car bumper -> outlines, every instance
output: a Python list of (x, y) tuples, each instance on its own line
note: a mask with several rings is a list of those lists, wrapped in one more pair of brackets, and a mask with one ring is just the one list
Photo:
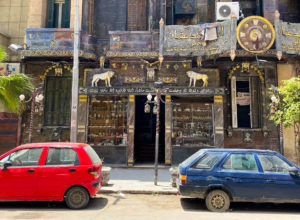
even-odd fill
[(177, 184), (177, 188), (179, 192), (182, 196), (185, 196), (199, 198), (205, 198), (205, 193), (207, 189), (207, 187), (198, 187), (187, 185)]

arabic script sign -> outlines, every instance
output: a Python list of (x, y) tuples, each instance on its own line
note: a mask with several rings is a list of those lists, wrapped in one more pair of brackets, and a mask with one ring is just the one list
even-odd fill
[(185, 25), (168, 25), (164, 26), (163, 35), (163, 47), (162, 51), (163, 55), (167, 55), (174, 56), (172, 55), (187, 56), (199, 56), (219, 54), (230, 52), (231, 49), (235, 49), (236, 45), (236, 40), (235, 36), (236, 28), (236, 20), (227, 20), (227, 21), (208, 24), (183, 26)]
[[(140, 95), (146, 95), (149, 93), (156, 93), (154, 89), (152, 88), (145, 88), (141, 87), (127, 88), (123, 87), (107, 88), (103, 87), (99, 88), (91, 87), (87, 87), (83, 88), (80, 88), (80, 94), (97, 95), (127, 95), (131, 94)], [(184, 88), (180, 87), (176, 88), (177, 87), (173, 88), (166, 89), (165, 94), (174, 95), (186, 95), (205, 96), (220, 95), (224, 95), (224, 88), (220, 87), (216, 88)]]
[(276, 40), (278, 41), (277, 46), (277, 50), (290, 54), (300, 54), (300, 24), (284, 22), (280, 20), (276, 21), (275, 19), (275, 26), (277, 34), (277, 38)]

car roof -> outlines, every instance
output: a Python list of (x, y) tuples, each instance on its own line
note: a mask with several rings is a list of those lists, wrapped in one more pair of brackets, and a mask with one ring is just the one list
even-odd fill
[(36, 143), (24, 144), (17, 147), (18, 148), (30, 148), (47, 147), (65, 148), (67, 147), (74, 148), (81, 148), (89, 145), (84, 143), (80, 143), (62, 142), (42, 142), (40, 143)]
[(226, 152), (245, 152), (262, 153), (278, 153), (275, 151), (269, 150), (253, 149), (245, 149), (231, 148), (227, 149), (229, 148), (211, 148), (209, 149), (204, 149), (202, 150), (209, 151)]

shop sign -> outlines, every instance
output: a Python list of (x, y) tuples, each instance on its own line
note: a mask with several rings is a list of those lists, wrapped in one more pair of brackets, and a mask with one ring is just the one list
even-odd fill
[(0, 63), (0, 76), (7, 76), (13, 74), (20, 73), (20, 63)]
[(277, 40), (276, 49), (279, 51), (289, 54), (300, 54), (300, 24), (296, 23), (292, 23), (284, 22), (278, 19), (275, 19), (275, 26), (277, 35), (276, 42)]
[(172, 56), (176, 55), (183, 56), (199, 56), (220, 54), (227, 53), (236, 48), (236, 20), (232, 19), (222, 22), (214, 23), (210, 24), (196, 25), (191, 25), (187, 26), (183, 25), (166, 25), (162, 28), (162, 32), (160, 42), (163, 44), (161, 51), (162, 55)]
[(238, 91), (236, 98), (236, 103), (242, 106), (249, 105), (250, 105), (250, 93), (246, 92), (245, 93), (239, 92)]
[[(152, 88), (145, 88), (141, 87), (129, 88), (122, 87), (122, 88), (118, 87), (112, 88), (99, 87), (97, 88), (91, 87), (87, 87), (89, 88), (81, 88), (80, 90), (80, 94), (95, 95), (126, 95), (130, 94), (141, 95), (146, 95), (149, 93), (156, 93), (156, 91)], [(164, 91), (165, 94), (174, 95), (183, 95), (202, 96), (224, 95), (224, 88), (169, 88)]]

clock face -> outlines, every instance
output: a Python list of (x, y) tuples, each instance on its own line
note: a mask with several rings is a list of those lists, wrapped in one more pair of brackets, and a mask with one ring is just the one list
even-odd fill
[(258, 16), (251, 16), (241, 21), (237, 28), (237, 38), (239, 43), (242, 48), (250, 52), (257, 53), (262, 53), (266, 51), (273, 45), (275, 38), (275, 32), (273, 27), (271, 23), (266, 19), (262, 17)]

